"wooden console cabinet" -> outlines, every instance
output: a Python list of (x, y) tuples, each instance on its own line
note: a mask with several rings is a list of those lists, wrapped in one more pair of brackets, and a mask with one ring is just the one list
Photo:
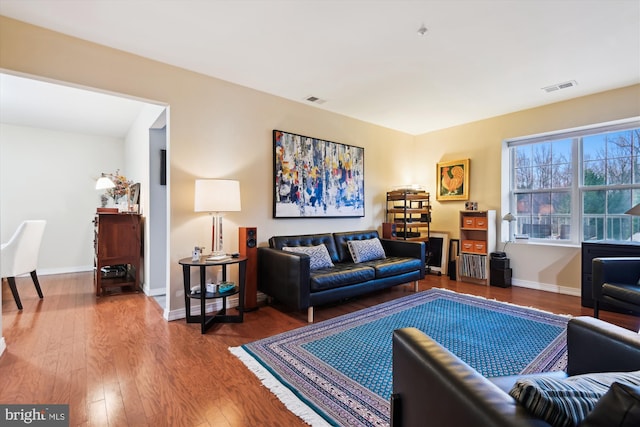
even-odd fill
[[(94, 278), (97, 296), (103, 295), (105, 291), (110, 288), (118, 287), (123, 291), (138, 291), (140, 286), (141, 247), (142, 235), (142, 220), (140, 214), (120, 213), (97, 213), (94, 222), (95, 226), (94, 247), (95, 251), (94, 264), (95, 269)], [(118, 268), (122, 270), (122, 275), (117, 272)]]

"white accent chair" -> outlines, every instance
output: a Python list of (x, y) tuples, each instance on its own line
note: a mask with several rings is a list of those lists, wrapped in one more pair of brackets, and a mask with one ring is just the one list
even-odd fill
[(46, 223), (46, 220), (28, 220), (21, 223), (9, 242), (2, 244), (0, 251), (0, 271), (2, 279), (7, 278), (13, 296), (19, 310), (24, 309), (17, 291), (15, 277), (29, 272), (39, 296), (42, 300), (43, 296), (37, 276), (36, 271), (39, 251)]

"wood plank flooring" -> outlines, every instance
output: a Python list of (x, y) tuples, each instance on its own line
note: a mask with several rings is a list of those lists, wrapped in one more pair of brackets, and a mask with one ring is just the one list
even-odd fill
[[(39, 300), (29, 277), (16, 279), (25, 310), (18, 311), (5, 281), (2, 286), (3, 333), (8, 348), (0, 359), (0, 403), (43, 404), (70, 403), (70, 426), (217, 426), (305, 426), (303, 422), (287, 410), (228, 350), (228, 346), (236, 346), (305, 325), (307, 312), (284, 312), (268, 305), (246, 314), (244, 323), (217, 325), (201, 336), (199, 324), (187, 324), (183, 319), (167, 323), (162, 317), (162, 311), (153, 298), (146, 297), (143, 293), (117, 295), (95, 298), (91, 273), (76, 273), (40, 277), (45, 300)], [(559, 313), (575, 315), (592, 315), (591, 309), (581, 307), (579, 298), (514, 287), (507, 289), (467, 284), (432, 275), (420, 282), (420, 290), (439, 287)], [(406, 285), (315, 309), (317, 322), (412, 293), (412, 286)], [(640, 318), (602, 311), (603, 319), (632, 330), (640, 329)]]

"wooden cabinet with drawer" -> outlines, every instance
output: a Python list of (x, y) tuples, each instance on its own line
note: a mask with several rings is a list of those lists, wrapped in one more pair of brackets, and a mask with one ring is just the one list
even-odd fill
[(95, 253), (94, 260), (94, 280), (96, 288), (96, 295), (103, 295), (108, 288), (120, 288), (120, 291), (138, 291), (140, 287), (141, 262), (142, 220), (140, 214), (124, 213), (98, 213), (94, 220), (94, 249)]
[(496, 210), (490, 210), (486, 211), (460, 211), (460, 229), (461, 253), (458, 264), (458, 273), (457, 278), (462, 281), (487, 285), (489, 282), (489, 275), (490, 271), (489, 254), (495, 251), (496, 243)]

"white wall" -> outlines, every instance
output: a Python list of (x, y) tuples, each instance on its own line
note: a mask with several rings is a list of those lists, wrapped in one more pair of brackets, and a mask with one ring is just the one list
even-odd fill
[(0, 241), (7, 242), (21, 221), (28, 219), (46, 219), (47, 223), (40, 252), (38, 273), (42, 275), (65, 272), (89, 270), (93, 268), (93, 220), (96, 209), (100, 204), (100, 191), (95, 189), (95, 182), (102, 172), (113, 172), (124, 165), (124, 139), (61, 132), (42, 129), (0, 124)]

